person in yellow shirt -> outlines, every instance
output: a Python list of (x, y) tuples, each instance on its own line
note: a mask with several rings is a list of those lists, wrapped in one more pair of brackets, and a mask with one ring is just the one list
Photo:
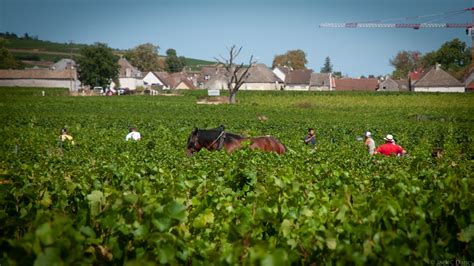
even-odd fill
[(62, 128), (60, 132), (59, 141), (59, 146), (62, 147), (64, 142), (66, 141), (70, 141), (71, 144), (74, 145), (74, 141), (72, 136), (68, 134), (68, 132), (66, 128)]

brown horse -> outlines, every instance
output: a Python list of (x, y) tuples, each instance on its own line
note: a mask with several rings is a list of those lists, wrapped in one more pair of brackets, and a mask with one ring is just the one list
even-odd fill
[(276, 139), (270, 136), (252, 137), (245, 137), (224, 131), (224, 126), (221, 125), (218, 129), (200, 129), (196, 128), (193, 130), (188, 138), (187, 149), (187, 154), (190, 156), (204, 148), (211, 151), (223, 149), (230, 153), (245, 146), (244, 143), (248, 143), (248, 147), (253, 150), (258, 149), (267, 152), (275, 152), (279, 154), (284, 154), (286, 151), (286, 147)]

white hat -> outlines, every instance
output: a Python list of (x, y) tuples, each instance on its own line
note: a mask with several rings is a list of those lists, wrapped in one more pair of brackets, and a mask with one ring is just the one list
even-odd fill
[(394, 142), (394, 139), (392, 135), (390, 134), (389, 134), (383, 139), (386, 141)]
[(371, 136), (371, 132), (370, 131), (366, 131), (365, 133), (365, 137), (370, 137)]

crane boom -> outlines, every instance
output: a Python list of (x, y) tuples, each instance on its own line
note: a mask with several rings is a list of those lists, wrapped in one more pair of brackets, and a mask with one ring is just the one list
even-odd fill
[(412, 28), (414, 29), (427, 28), (472, 28), (474, 24), (468, 23), (323, 23), (318, 26), (324, 28)]

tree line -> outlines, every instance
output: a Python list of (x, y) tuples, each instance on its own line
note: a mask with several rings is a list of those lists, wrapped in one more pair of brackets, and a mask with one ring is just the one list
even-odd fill
[(410, 72), (428, 69), (436, 64), (440, 64), (442, 69), (443, 69), (455, 77), (459, 80), (463, 80), (469, 73), (471, 61), (471, 56), (470, 47), (467, 46), (466, 43), (456, 38), (443, 44), (438, 50), (423, 54), (418, 51), (409, 51), (403, 50), (397, 53), (390, 61), (390, 63), (395, 69), (392, 74), (393, 79), (402, 79), (406, 78)]

